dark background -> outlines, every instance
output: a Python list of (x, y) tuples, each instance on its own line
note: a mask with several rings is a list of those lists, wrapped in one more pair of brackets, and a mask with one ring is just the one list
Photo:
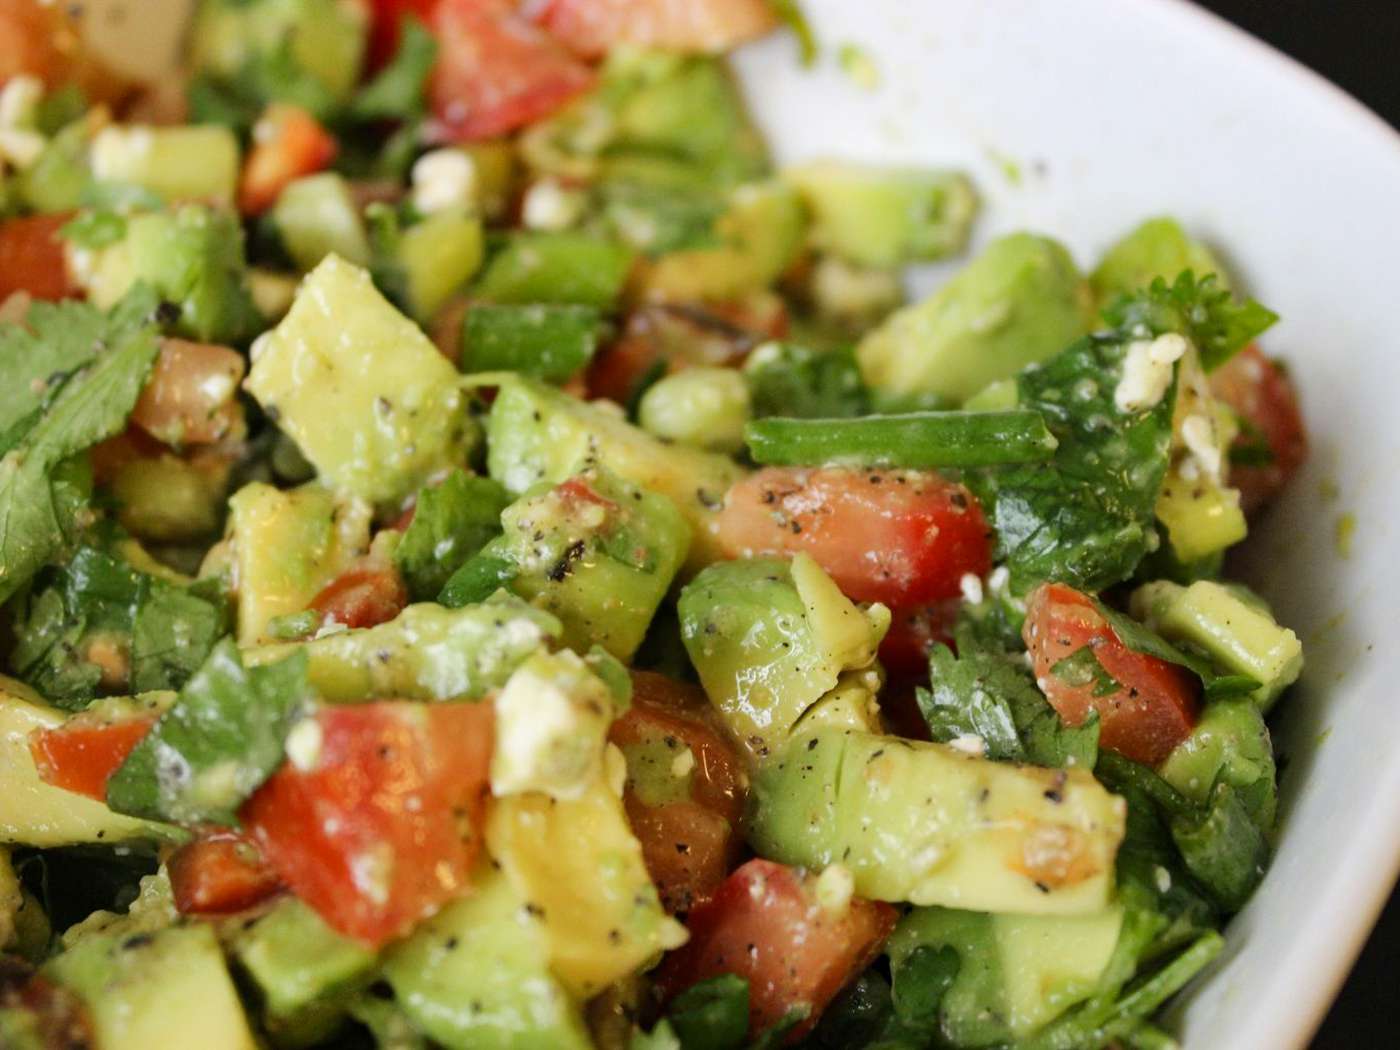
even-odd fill
[[(1298, 59), (1355, 95), (1396, 127), (1400, 127), (1400, 0), (1197, 0), (1202, 5)], [(1367, 946), (1312, 1045), (1314, 1050), (1357, 1050), (1400, 1045), (1400, 943), (1400, 895), (1393, 896)]]

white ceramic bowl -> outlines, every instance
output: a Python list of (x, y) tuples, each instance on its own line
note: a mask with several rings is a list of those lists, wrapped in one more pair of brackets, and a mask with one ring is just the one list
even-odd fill
[[(1394, 880), (1400, 856), (1400, 647), (1391, 639), (1400, 579), (1395, 520), (1400, 511), (1400, 357), (1395, 262), (1400, 241), (1400, 136), (1362, 106), (1312, 73), (1199, 9), (1174, 0), (804, 0), (825, 52), (816, 70), (801, 70), (792, 40), (765, 41), (739, 57), (752, 104), (784, 161), (825, 155), (963, 166), (977, 175), (986, 205), (977, 240), (1027, 226), (1064, 239), (1084, 265), (1143, 217), (1170, 212), (1217, 248), (1250, 291), (1284, 316), (1263, 344), (1295, 369), (1313, 441), (1312, 461), (1249, 542), (1241, 567), (1304, 639), (1307, 671), (1277, 719), (1276, 740), (1283, 755), (1283, 820), (1278, 855), (1264, 885), (1229, 930), (1226, 956), (1177, 1007), (1184, 1045), (1201, 1050), (1279, 1050), (1306, 1044), (1344, 977)], [(835, 57), (841, 45), (855, 45), (870, 59), (879, 82), (874, 90), (860, 88)], [(1349, 556), (1337, 539), (1342, 515), (1355, 516)]]

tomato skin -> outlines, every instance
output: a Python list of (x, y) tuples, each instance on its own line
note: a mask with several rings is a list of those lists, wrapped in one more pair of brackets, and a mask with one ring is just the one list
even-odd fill
[(240, 810), (240, 821), (282, 880), (336, 930), (377, 946), (399, 935), (467, 889), (471, 867), (481, 847), (482, 810), (488, 789), (495, 712), (489, 703), (424, 703), (386, 701), (324, 708), (315, 716), (323, 738), (315, 764), (305, 770), (287, 762), (254, 793)]
[(259, 215), (271, 208), (287, 185), (298, 178), (318, 172), (329, 166), (338, 151), (337, 140), (305, 109), (289, 103), (271, 103), (253, 128), (252, 145), (245, 161), (240, 181), (238, 200), (240, 210), (246, 215)]
[(1276, 496), (1307, 459), (1308, 443), (1296, 389), (1288, 375), (1254, 343), (1211, 374), (1211, 390), (1232, 408), (1246, 425), (1235, 443), (1235, 447), (1257, 446), (1261, 436), (1272, 455), (1272, 462), (1260, 465), (1235, 464), (1230, 467), (1228, 483), (1240, 490), (1242, 506), (1248, 513), (1258, 510)]
[(239, 911), (258, 903), (275, 893), (280, 887), (279, 877), (266, 862), (253, 842), (243, 835), (232, 831), (216, 831), (207, 833), (175, 850), (166, 862), (176, 908), (182, 914), (218, 915)]
[(853, 601), (880, 601), (897, 610), (957, 597), (963, 574), (985, 575), (991, 564), (990, 534), (977, 499), (962, 485), (928, 472), (831, 468), (813, 469), (769, 467), (734, 485), (717, 520), (719, 543), (728, 556), (810, 554)]
[(310, 608), (322, 614), (322, 624), (338, 623), (350, 628), (371, 627), (394, 619), (408, 603), (409, 595), (400, 575), (388, 568), (359, 568), (345, 572), (323, 588), (312, 600)]
[(539, 16), (542, 23), (574, 52), (591, 59), (603, 56), (613, 47), (623, 44), (677, 51), (719, 53), (769, 32), (778, 23), (766, 0), (550, 0)]
[(661, 743), (680, 759), (688, 748), (693, 761), (689, 797), (652, 805), (642, 799), (630, 778), (624, 792), (624, 804), (632, 827), (641, 844), (644, 858), (664, 906), (669, 912), (684, 911), (709, 898), (723, 881), (742, 847), (739, 830), (744, 804), (743, 771), (737, 752), (707, 720), (708, 703), (701, 689), (653, 673), (633, 671), (634, 694), (631, 708), (613, 723), (608, 738), (627, 754), (631, 748)]
[(81, 294), (82, 290), (68, 272), (64, 242), (57, 234), (71, 216), (67, 214), (42, 214), (8, 219), (0, 223), (0, 301), (17, 292), (24, 292), (38, 299), (55, 301)]
[(809, 1005), (810, 1016), (789, 1036), (789, 1043), (809, 1032), (833, 997), (874, 959), (898, 920), (898, 911), (887, 903), (853, 899), (846, 911), (835, 915), (823, 909), (814, 896), (815, 876), (781, 864), (755, 858), (735, 870), (710, 900), (692, 911), (687, 921), (691, 940), (666, 958), (658, 972), (658, 983), (667, 999), (703, 980), (728, 972), (748, 979), (750, 988), (750, 1037), (780, 1021), (791, 1008)]
[(429, 136), (437, 141), (456, 142), (480, 140), (499, 136), (546, 117), (595, 84), (596, 76), (549, 35), (520, 15), (508, 0), (441, 0), (433, 10), (432, 25), (439, 44), (438, 60), (429, 83), (429, 95), (435, 118)]
[[(1188, 670), (1146, 654), (1134, 652), (1124, 645), (1087, 596), (1063, 584), (1042, 584), (1027, 599), (1026, 619), (1022, 635), (1031, 656), (1038, 684), (1067, 725), (1080, 725), (1093, 709), (1101, 718), (1100, 745), (1154, 768), (1190, 733), (1196, 721), (1199, 704), (1199, 682)], [(1094, 684), (1073, 685), (1054, 675), (1054, 665), (1085, 647), (1090, 647), (1104, 672), (1121, 686), (1117, 692), (1096, 697)]]
[(144, 716), (114, 721), (85, 720), (82, 715), (60, 726), (34, 732), (28, 744), (41, 780), (51, 785), (105, 802), (107, 781), (156, 722), (156, 716)]
[(239, 429), (242, 421), (242, 409), (237, 400), (237, 391), (246, 371), (246, 359), (229, 347), (165, 338), (150, 376), (131, 414), (131, 421), (157, 440), (176, 448), (186, 445), (216, 443)]
[(371, 0), (372, 19), (369, 54), (371, 67), (376, 69), (392, 59), (398, 46), (401, 23), (404, 16), (413, 16), (426, 23), (442, 0)]

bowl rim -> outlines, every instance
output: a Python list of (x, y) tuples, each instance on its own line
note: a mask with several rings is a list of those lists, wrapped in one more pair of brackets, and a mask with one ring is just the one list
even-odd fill
[[(1327, 907), (1314, 909), (1298, 926), (1298, 940), (1311, 948), (1301, 965), (1295, 953), (1279, 961), (1273, 988), (1290, 993), (1292, 1004), (1288, 1011), (1262, 1010), (1252, 1034), (1254, 1045), (1303, 1048), (1309, 1044), (1337, 999), (1399, 878), (1400, 872), (1400, 762), (1394, 762), (1387, 783), (1380, 782), (1368, 808), (1355, 816), (1355, 846), (1343, 854), (1318, 899), (1329, 904), (1346, 902), (1335, 914)], [(1336, 114), (1377, 146), (1400, 156), (1400, 131), (1346, 90), (1297, 59), (1192, 0), (1151, 0), (1166, 16), (1188, 24), (1188, 30), (1221, 36), (1275, 76), (1290, 78), (1312, 94), (1326, 97)], [(1208, 983), (1217, 975), (1211, 968), (1202, 979)]]

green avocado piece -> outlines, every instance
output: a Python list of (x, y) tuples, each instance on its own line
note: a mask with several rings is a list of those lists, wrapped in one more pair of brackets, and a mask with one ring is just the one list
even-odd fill
[(780, 750), (802, 715), (838, 684), (842, 672), (870, 666), (889, 622), (889, 611), (879, 604), (863, 611), (852, 604), (810, 558), (800, 555), (792, 563), (772, 557), (721, 562), (707, 568), (683, 589), (677, 606), (683, 641), (711, 703), (718, 709), (734, 736), (756, 757), (763, 758)]
[(87, 1006), (98, 1045), (105, 1050), (145, 1050), (160, 1046), (200, 1047), (204, 1050), (254, 1050), (257, 1046), (211, 925), (191, 924), (142, 933), (96, 933), (84, 936), (44, 966), (43, 975), (77, 993)]
[(144, 189), (167, 201), (209, 201), (226, 207), (232, 205), (240, 171), (240, 147), (233, 130), (217, 124), (195, 124), (165, 127), (110, 125), (98, 132), (91, 143), (90, 158), (93, 178), (99, 182)]
[(957, 402), (970, 398), (991, 383), (1014, 375), (1027, 365), (1047, 359), (1086, 333), (1092, 324), (1089, 290), (1067, 250), (1052, 239), (1021, 232), (992, 242), (973, 261), (929, 298), (900, 310), (862, 340), (855, 351), (866, 382), (881, 393), (893, 396), (931, 395)]
[(337, 172), (324, 172), (294, 180), (286, 186), (278, 197), (271, 212), (271, 219), (291, 260), (302, 273), (312, 271), (327, 255), (334, 254), (360, 267), (369, 265), (371, 255), (368, 234), (362, 217), (353, 199), (348, 182)]
[(416, 319), (426, 324), (446, 302), (476, 274), (484, 259), (484, 244), (480, 219), (462, 207), (434, 213), (404, 230), (398, 238), (396, 260), (402, 272), (407, 305)]
[(409, 938), (389, 950), (382, 969), (404, 1012), (417, 1028), (448, 1050), (533, 1050), (542, 1046), (563, 1050), (591, 1050), (592, 1045), (579, 1010), (549, 968), (548, 949), (540, 920), (502, 872), (491, 872), (476, 884), (471, 895), (450, 905), (421, 925)]
[(491, 257), (473, 288), (473, 297), (490, 302), (510, 304), (533, 303), (570, 303), (606, 309), (613, 307), (619, 298), (633, 263), (633, 250), (619, 243), (579, 232), (520, 232), (509, 235), (504, 246)]
[(692, 541), (686, 568), (693, 571), (721, 556), (710, 529), (730, 486), (742, 477), (745, 471), (726, 456), (662, 442), (600, 404), (585, 403), (543, 383), (521, 377), (503, 378), (487, 422), (489, 475), (514, 493), (522, 493), (542, 481), (559, 482), (596, 464), (641, 488), (667, 496), (692, 527)]
[(267, 1013), (278, 1019), (291, 1018), (320, 999), (342, 995), (356, 988), (373, 974), (378, 954), (366, 946), (331, 929), (309, 906), (291, 896), (280, 899), (272, 909), (249, 924), (240, 926), (231, 941), (232, 952), (261, 990)]
[(1200, 805), (1207, 805), (1217, 780), (1222, 780), (1231, 786), (1260, 827), (1265, 830), (1273, 828), (1277, 799), (1276, 770), (1270, 734), (1258, 707), (1248, 700), (1222, 700), (1207, 704), (1192, 733), (1170, 753), (1158, 771), (1159, 775), (1184, 795)]
[(971, 182), (962, 173), (915, 169), (893, 169), (840, 161), (816, 161), (784, 170), (783, 179), (797, 187), (812, 215), (811, 242), (816, 249), (833, 253), (856, 265), (873, 268), (893, 268), (913, 261), (936, 260), (963, 250), (979, 203)]
[(1085, 915), (1107, 906), (1114, 883), (1114, 857), (1124, 834), (1125, 806), (1083, 769), (1054, 770), (995, 761), (966, 754), (950, 746), (837, 728), (821, 728), (793, 738), (775, 759), (761, 766), (754, 780), (747, 821), (748, 839), (759, 856), (816, 870), (839, 861), (852, 871), (857, 895), (873, 899), (1031, 915)]
[(1204, 244), (1189, 237), (1176, 219), (1160, 217), (1145, 221), (1108, 250), (1089, 278), (1096, 303), (1102, 308), (1119, 295), (1131, 293), (1147, 286), (1158, 277), (1170, 283), (1184, 270), (1191, 269), (1198, 279), (1216, 273), (1222, 288), (1230, 288), (1229, 277), (1217, 259)]
[(437, 471), (464, 463), (479, 436), (455, 370), (417, 325), (397, 311), (375, 288), (368, 272), (332, 254), (305, 278), (288, 315), (276, 328), (257, 339), (246, 387), (295, 442), (326, 483), (379, 505), (395, 507)]
[(556, 487), (547, 483), (531, 490), (502, 513), (503, 535), (489, 544), (483, 553), (506, 559), (517, 569), (509, 590), (558, 618), (563, 626), (562, 643), (582, 654), (597, 644), (625, 662), (631, 659), (689, 551), (691, 528), (669, 498), (626, 482), (597, 467)]

